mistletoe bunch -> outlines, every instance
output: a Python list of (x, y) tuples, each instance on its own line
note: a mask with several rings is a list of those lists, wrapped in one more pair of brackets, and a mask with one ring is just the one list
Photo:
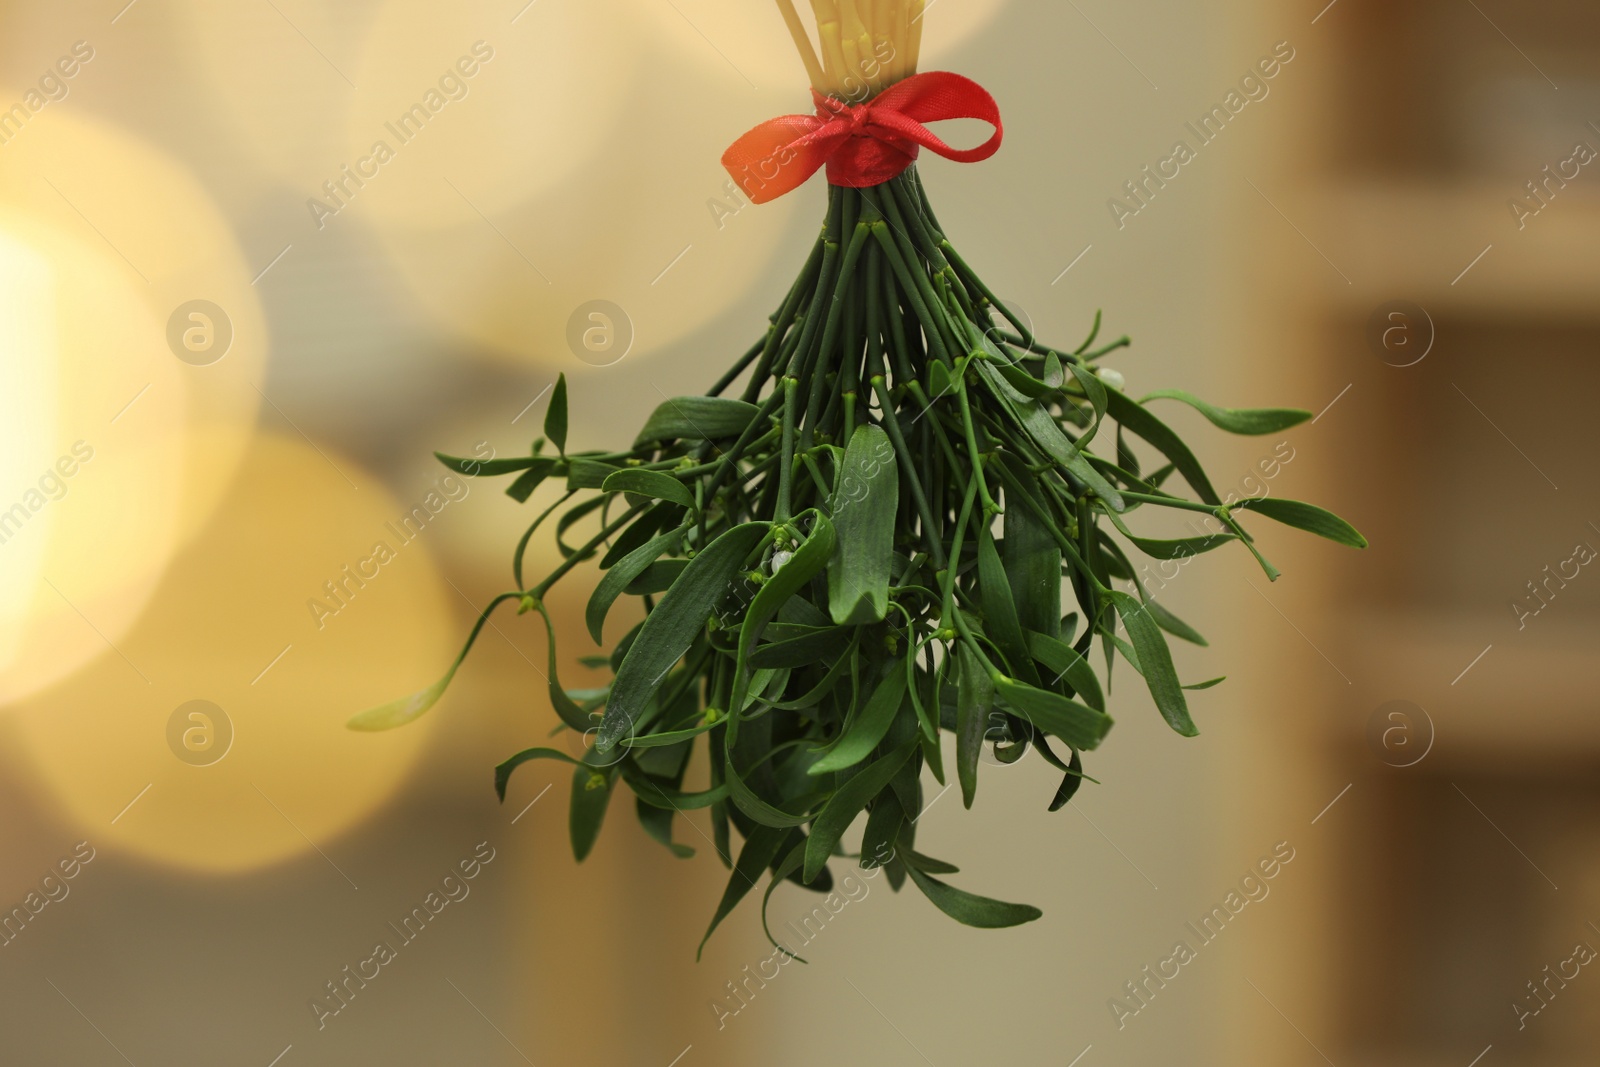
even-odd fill
[[(568, 453), (565, 379), (553, 391), (542, 438), (527, 456), (487, 461), (439, 457), (461, 474), (518, 476), (506, 493), (523, 502), (548, 478), (565, 482), (565, 494), (532, 523), (513, 554), (514, 587), (484, 609), (461, 657), (501, 603), (542, 614), (549, 632), (549, 697), (565, 728), (595, 738), (581, 759), (553, 747), (527, 748), (495, 769), (501, 797), (515, 768), (535, 758), (573, 762), (570, 838), (580, 861), (591, 850), (618, 782), (630, 789), (645, 831), (682, 857), (694, 851), (672, 839), (676, 815), (709, 807), (716, 850), (733, 870), (711, 929), (766, 875), (826, 892), (848, 828), (865, 814), (861, 864), (883, 867), (897, 890), (907, 877), (947, 914), (969, 925), (1000, 928), (1038, 918), (1038, 909), (975, 896), (938, 878), (956, 869), (915, 849), (924, 767), (942, 784), (952, 772), (968, 808), (976, 798), (980, 749), (1009, 764), (1032, 747), (1062, 774), (1049, 808), (1065, 806), (1084, 780), (1082, 753), (1098, 746), (1112, 725), (1104, 697), (1116, 656), (1141, 675), (1161, 713), (1177, 733), (1196, 734), (1184, 690), (1174, 670), (1166, 635), (1204, 644), (1202, 636), (1146, 593), (1129, 550), (1160, 560), (1184, 559), (1238, 541), (1276, 578), (1238, 516), (1248, 510), (1357, 548), (1366, 542), (1348, 523), (1313, 505), (1274, 497), (1224, 504), (1191, 450), (1148, 406), (1158, 398), (1185, 403), (1233, 434), (1273, 434), (1306, 420), (1305, 410), (1226, 410), (1173, 390), (1134, 401), (1096, 361), (1129, 341), (1094, 346), (1100, 325), (1072, 352), (1044, 345), (998, 301), (942, 234), (914, 169), (874, 189), (831, 188), (827, 223), (799, 277), (763, 335), (706, 394), (662, 403), (626, 451)], [(645, 617), (597, 660), (615, 673), (605, 689), (570, 693), (559, 683), (555, 636), (543, 599), (578, 564), (598, 558), (601, 575), (585, 616), (597, 644), (619, 599), (637, 598)], [(1129, 527), (1149, 507), (1207, 515), (1217, 531), (1170, 541), (1139, 536)], [(353, 719), (359, 729), (387, 729), (420, 715), (441, 696), (461, 658), (436, 686)], [(531, 537), (551, 520), (564, 562), (536, 585), (523, 582), (523, 557)], [(709, 769), (709, 789), (683, 791), (696, 755)], [(1104, 653), (1104, 684), (1089, 660), (1097, 638)], [(946, 768), (941, 733), (954, 734), (953, 768)], [(592, 517), (599, 529), (573, 544), (573, 531)], [(1176, 476), (1194, 498), (1170, 491)]]
[[(1247, 510), (1357, 548), (1366, 541), (1345, 521), (1311, 504), (1277, 498), (1223, 501), (1190, 448), (1149, 407), (1157, 399), (1186, 404), (1232, 434), (1273, 434), (1310, 418), (1305, 410), (1225, 410), (1177, 390), (1132, 399), (1098, 359), (1129, 344), (1126, 337), (1096, 347), (1101, 319), (1073, 351), (1043, 345), (996, 297), (943, 234), (911, 160), (920, 144), (955, 159), (981, 159), (999, 145), (999, 110), (978, 86), (950, 74), (915, 75), (921, 0), (817, 0), (820, 59), (788, 0), (778, 0), (811, 77), (819, 114), (775, 119), (742, 138), (724, 161), (758, 203), (795, 186), (826, 162), (831, 180), (826, 223), (800, 274), (760, 339), (702, 396), (674, 398), (656, 408), (628, 450), (568, 453), (566, 380), (554, 387), (542, 438), (526, 456), (485, 461), (438, 457), (466, 476), (516, 476), (506, 493), (524, 504), (546, 480), (566, 491), (531, 523), (512, 555), (513, 587), (486, 606), (455, 663), (435, 686), (352, 719), (354, 729), (383, 730), (417, 718), (438, 700), (493, 611), (507, 602), (543, 616), (548, 636), (548, 696), (565, 729), (592, 739), (579, 756), (552, 747), (529, 747), (495, 768), (501, 798), (516, 767), (539, 758), (573, 763), (569, 833), (579, 861), (591, 851), (619, 782), (631, 791), (643, 829), (680, 857), (694, 852), (673, 838), (677, 815), (708, 808), (714, 848), (732, 872), (706, 937), (762, 879), (828, 891), (830, 859), (846, 854), (846, 832), (865, 817), (856, 857), (899, 889), (909, 878), (941, 911), (970, 926), (1007, 927), (1039, 918), (1039, 909), (974, 895), (942, 880), (957, 869), (916, 849), (924, 770), (942, 785), (953, 775), (970, 809), (984, 745), (1004, 765), (1034, 749), (1062, 775), (1048, 807), (1066, 806), (1086, 779), (1082, 754), (1099, 746), (1112, 725), (1105, 697), (1118, 656), (1143, 679), (1166, 722), (1181, 735), (1196, 734), (1184, 691), (1175, 672), (1167, 635), (1204, 645), (1202, 636), (1149, 595), (1129, 554), (1179, 561), (1237, 541), (1277, 578), (1239, 518)], [(544, 600), (555, 583), (589, 560), (602, 574), (584, 613), (590, 637), (603, 646), (614, 606), (625, 597), (638, 602), (644, 618), (585, 664), (613, 672), (603, 689), (570, 692), (559, 682), (556, 637)], [(988, 146), (959, 153), (925, 131), (921, 119), (980, 116), (997, 127)], [(1133, 532), (1146, 508), (1205, 515), (1199, 535), (1162, 540)], [(551, 522), (563, 562), (535, 585), (524, 582), (523, 558), (532, 537)], [(1090, 661), (1099, 642), (1105, 680)]]

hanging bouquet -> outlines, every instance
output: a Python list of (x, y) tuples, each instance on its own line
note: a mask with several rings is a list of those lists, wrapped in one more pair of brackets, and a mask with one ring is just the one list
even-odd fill
[[(777, 1), (810, 76), (816, 113), (772, 119), (738, 139), (722, 162), (753, 202), (771, 201), (825, 168), (830, 188), (825, 224), (794, 284), (760, 337), (705, 394), (663, 402), (624, 451), (568, 453), (566, 381), (554, 387), (541, 439), (525, 457), (483, 461), (438, 457), (463, 475), (517, 475), (506, 493), (522, 503), (547, 479), (565, 483), (564, 495), (534, 520), (513, 553), (514, 588), (488, 603), (451, 669), (432, 687), (354, 718), (354, 729), (384, 730), (417, 718), (438, 700), (492, 612), (510, 602), (545, 619), (550, 700), (565, 729), (592, 739), (579, 756), (551, 747), (529, 747), (495, 768), (499, 794), (520, 764), (540, 758), (573, 763), (569, 833), (579, 861), (590, 852), (619, 782), (631, 790), (643, 829), (680, 857), (694, 852), (672, 838), (677, 815), (708, 808), (714, 847), (732, 872), (706, 936), (762, 878), (827, 892), (849, 828), (866, 816), (856, 862), (885, 871), (896, 890), (908, 879), (947, 915), (975, 927), (1006, 927), (1039, 918), (1039, 909), (978, 896), (943, 880), (957, 869), (916, 849), (924, 769), (943, 785), (952, 776), (972, 807), (983, 746), (1003, 765), (1033, 749), (1062, 776), (1048, 807), (1067, 805), (1086, 778), (1082, 754), (1099, 746), (1112, 725), (1105, 696), (1117, 657), (1142, 678), (1166, 722), (1183, 736), (1197, 733), (1184, 692), (1173, 666), (1167, 635), (1204, 645), (1203, 637), (1147, 593), (1130, 553), (1178, 561), (1237, 541), (1277, 578), (1239, 518), (1247, 510), (1357, 548), (1366, 542), (1347, 522), (1311, 504), (1277, 498), (1222, 501), (1191, 449), (1150, 408), (1157, 399), (1185, 404), (1233, 434), (1274, 434), (1310, 417), (1304, 410), (1225, 410), (1178, 390), (1132, 399), (1117, 373), (1097, 363), (1129, 339), (1099, 343), (1100, 317), (1075, 349), (1048, 346), (1004, 306), (943, 233), (913, 163), (922, 147), (956, 161), (980, 161), (997, 151), (1003, 133), (997, 104), (978, 84), (950, 72), (917, 73), (922, 0), (812, 0), (819, 26), (815, 47), (790, 0)], [(584, 613), (590, 637), (611, 651), (583, 662), (613, 672), (603, 690), (569, 691), (559, 682), (556, 640), (544, 597), (569, 572), (595, 558), (602, 574)], [(1169, 541), (1136, 534), (1143, 509), (1173, 509), (1205, 516), (1206, 532)], [(523, 581), (523, 557), (532, 536), (552, 521), (563, 563), (532, 586)], [(990, 122), (994, 135), (977, 149), (951, 149), (924, 124), (956, 117)], [(605, 632), (613, 607), (626, 596), (642, 604), (644, 620), (619, 636)], [(696, 760), (708, 766), (708, 788), (684, 790)], [(1091, 661), (1097, 641), (1104, 656), (1104, 682)], [(941, 734), (954, 734), (949, 768)]]

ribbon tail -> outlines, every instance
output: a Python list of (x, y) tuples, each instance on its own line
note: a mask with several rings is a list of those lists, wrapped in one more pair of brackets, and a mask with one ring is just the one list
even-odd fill
[[(997, 103), (983, 87), (970, 79), (944, 70), (918, 74), (895, 85), (874, 100), (873, 124), (899, 137), (929, 149), (952, 161), (967, 163), (983, 161), (994, 155), (1002, 143), (1004, 131)], [(977, 119), (993, 126), (994, 132), (986, 142), (969, 149), (954, 149), (925, 127), (924, 123), (959, 118)]]
[(814, 116), (792, 115), (773, 119), (756, 126), (733, 143), (721, 157), (723, 166), (750, 201), (757, 204), (767, 203), (801, 186), (826, 163), (843, 135), (829, 130), (831, 124)]

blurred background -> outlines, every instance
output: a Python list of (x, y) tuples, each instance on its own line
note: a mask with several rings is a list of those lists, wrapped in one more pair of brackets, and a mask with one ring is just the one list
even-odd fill
[[(750, 902), (693, 958), (726, 874), (700, 833), (679, 829), (699, 855), (676, 861), (619, 810), (581, 868), (565, 843), (566, 774), (531, 764), (497, 803), (491, 766), (550, 733), (541, 629), (531, 616), (499, 618), (432, 714), (389, 735), (345, 731), (347, 716), (437, 679), (481, 603), (510, 584), (509, 552), (545, 493), (519, 507), (493, 482), (450, 478), (430, 454), (511, 455), (529, 447), (556, 375), (568, 375), (575, 448), (622, 443), (663, 397), (700, 391), (756, 338), (802, 262), (821, 217), (822, 182), (755, 209), (728, 189), (719, 153), (756, 121), (809, 106), (803, 74), (774, 5), (758, 0), (227, 0), (0, 2), (0, 1059), (9, 1064), (858, 1064), (1592, 1065), (1600, 1021), (1600, 720), (1596, 716), (1600, 509), (1592, 399), (1600, 382), (1600, 13), (1583, 0), (1261, 0), (1214, 4), (936, 0), (922, 65), (974, 76), (1001, 102), (1008, 142), (991, 162), (921, 168), (951, 238), (1043, 337), (1076, 343), (1102, 308), (1132, 393), (1175, 386), (1231, 406), (1294, 404), (1319, 414), (1281, 438), (1225, 439), (1198, 418), (1175, 417), (1226, 492), (1317, 500), (1351, 519), (1373, 542), (1362, 554), (1281, 530), (1261, 537), (1285, 577), (1270, 587), (1243, 552), (1165, 573), (1151, 589), (1210, 635), (1212, 647), (1176, 649), (1184, 677), (1230, 679), (1192, 698), (1200, 738), (1168, 732), (1141, 688), (1116, 692), (1119, 725), (1072, 806), (1048, 814), (1055, 778), (1038, 760), (985, 768), (985, 796), (971, 813), (947, 799), (927, 813), (922, 840), (967, 870), (966, 888), (1042, 906), (1044, 920), (1009, 932), (972, 931), (876, 881), (792, 967), (731, 992), (770, 952)], [(582, 572), (554, 598), (569, 685), (583, 681)], [(1276, 875), (1211, 941), (1195, 928), (1275, 851)], [(773, 897), (774, 922), (805, 915), (815, 899), (786, 886)], [(372, 981), (352, 977), (382, 940), (399, 947)], [(578, 341), (597, 308), (610, 332), (599, 345)], [(419, 906), (432, 917), (410, 940), (397, 928)], [(1172, 979), (1175, 943), (1194, 951)]]

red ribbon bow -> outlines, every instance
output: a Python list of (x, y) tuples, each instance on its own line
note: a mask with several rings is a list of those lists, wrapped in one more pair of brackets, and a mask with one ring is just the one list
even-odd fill
[[(997, 103), (978, 83), (954, 73), (935, 71), (908, 77), (865, 103), (854, 106), (813, 91), (818, 106), (815, 115), (787, 115), (764, 122), (740, 137), (723, 155), (722, 164), (753, 203), (766, 203), (800, 186), (826, 164), (829, 184), (857, 188), (879, 185), (900, 174), (914, 162), (922, 145), (957, 162), (981, 162), (999, 149), (1003, 133)], [(988, 141), (970, 150), (953, 149), (925, 127), (924, 122), (971, 117), (990, 123), (995, 131)]]

